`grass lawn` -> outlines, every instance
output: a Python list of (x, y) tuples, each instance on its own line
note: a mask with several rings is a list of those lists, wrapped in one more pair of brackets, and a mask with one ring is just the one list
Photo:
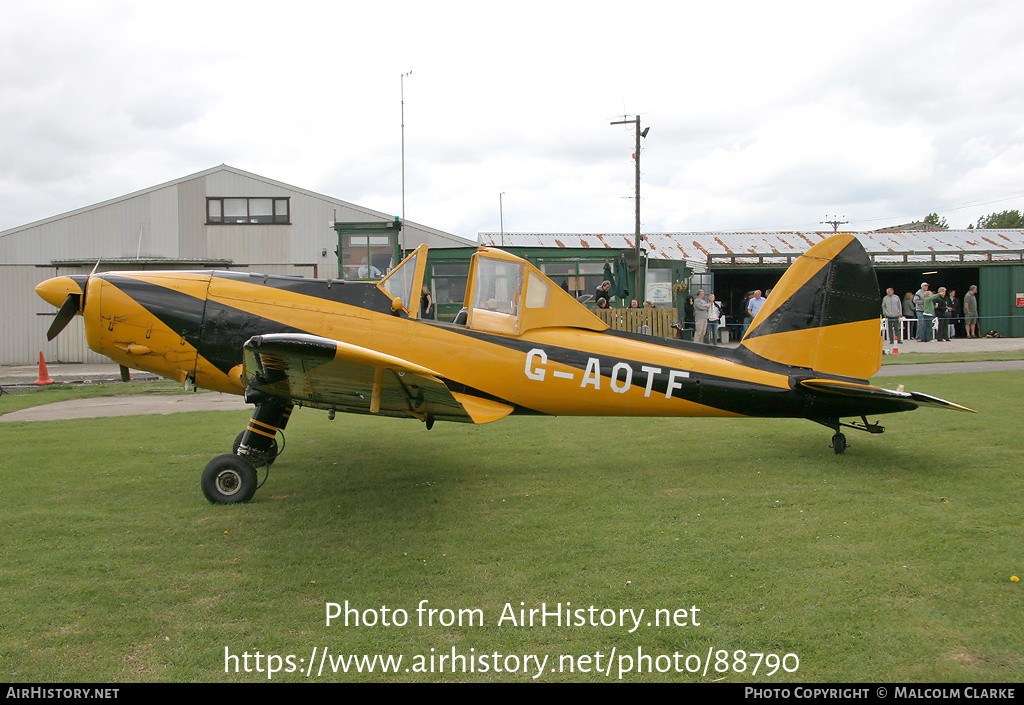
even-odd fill
[[(1023, 489), (1020, 403), (1024, 371), (885, 379), (977, 409), (978, 415), (925, 409), (883, 418), (883, 436), (847, 431), (850, 449), (838, 457), (828, 448), (831, 430), (804, 420), (512, 418), (481, 427), (439, 423), (429, 433), (419, 422), (295, 411), (283, 455), (249, 505), (210, 506), (199, 491), (199, 474), (210, 457), (227, 451), (248, 414), (217, 412), (1, 425), (3, 504), (0, 522), (0, 680), (12, 682), (165, 681), (266, 681), (266, 664), (277, 663), (276, 681), (530, 681), (545, 657), (541, 681), (614, 681), (624, 681), (837, 682), (1020, 682), (1024, 674), (1024, 585), (1010, 578), (1024, 575), (1020, 499)], [(397, 673), (331, 673), (330, 659), (350, 654), (403, 657)], [(582, 622), (521, 625), (518, 610), (582, 610)], [(357, 611), (325, 625), (326, 605), (347, 603)], [(420, 624), (417, 605), (437, 609), (431, 624)], [(450, 655), (465, 657), (465, 668), (452, 673)], [(323, 674), (316, 675), (324, 648), (329, 656)]]

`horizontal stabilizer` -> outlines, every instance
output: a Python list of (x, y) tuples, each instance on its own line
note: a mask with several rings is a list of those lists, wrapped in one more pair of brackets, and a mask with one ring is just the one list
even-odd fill
[(925, 406), (977, 413), (972, 409), (925, 394), (885, 389), (868, 384), (826, 379), (807, 379), (798, 381), (800, 386), (812, 390), (861, 399), (888, 400), (907, 403), (917, 406)]

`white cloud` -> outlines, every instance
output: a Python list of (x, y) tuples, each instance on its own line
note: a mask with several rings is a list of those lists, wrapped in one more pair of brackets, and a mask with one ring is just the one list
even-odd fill
[(461, 2), (329, 4), (298, 1), (285, 6), (268, 2), (185, 2), (164, 6), (123, 2), (25, 4), (11, 8), (0, 31), (0, 230), (225, 163), (394, 214), (401, 211), (400, 73), (414, 71), (405, 81), (406, 188), (408, 217), (467, 237), (496, 228), (498, 193), (506, 192), (506, 226), (514, 230), (632, 231), (632, 131), (609, 122), (638, 114), (651, 131), (643, 146), (642, 220), (649, 229), (758, 228), (813, 224), (835, 210), (879, 228), (884, 216), (931, 212), (1018, 190), (1024, 48), (1016, 37), (1024, 6), (1014, 2), (890, 1), (838, 5), (818, 2), (656, 2), (640, 9), (614, 2), (526, 2), (508, 6)]

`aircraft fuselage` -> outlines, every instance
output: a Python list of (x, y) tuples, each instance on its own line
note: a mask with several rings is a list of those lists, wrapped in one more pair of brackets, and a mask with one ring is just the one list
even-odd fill
[[(634, 334), (555, 327), (529, 331), (520, 336), (508, 336), (392, 313), (391, 299), (372, 284), (303, 279), (232, 272), (103, 273), (90, 278), (84, 311), (89, 346), (120, 364), (212, 390), (242, 395), (242, 344), (251, 337), (271, 333), (305, 333), (383, 351), (438, 372), (451, 388), (512, 405), (518, 413), (619, 416), (782, 416), (814, 418), (818, 413), (813, 395), (793, 387), (791, 376), (820, 378), (822, 374), (775, 364), (746, 352)], [(887, 400), (849, 400), (840, 411), (830, 407), (827, 415), (851, 416), (914, 408)]]

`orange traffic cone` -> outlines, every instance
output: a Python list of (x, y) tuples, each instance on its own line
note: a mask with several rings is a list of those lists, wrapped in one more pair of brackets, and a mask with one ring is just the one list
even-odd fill
[(41, 351), (39, 354), (39, 378), (33, 383), (36, 385), (46, 385), (53, 384), (54, 380), (49, 377), (43, 354)]

